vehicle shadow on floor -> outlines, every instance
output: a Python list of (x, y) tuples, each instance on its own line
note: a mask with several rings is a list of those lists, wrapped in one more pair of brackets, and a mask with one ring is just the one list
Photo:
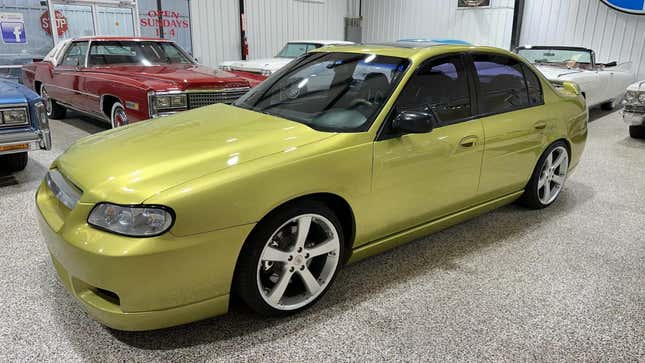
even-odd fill
[(69, 125), (86, 132), (90, 134), (93, 134), (110, 129), (110, 125), (106, 121), (102, 121), (83, 114), (68, 110), (67, 118), (59, 119), (58, 121)]
[(619, 112), (623, 108), (621, 107), (616, 107), (615, 109), (611, 110), (604, 110), (599, 107), (594, 107), (596, 108), (591, 108), (589, 111), (589, 122), (593, 122), (611, 114), (615, 112)]
[[(482, 250), (516, 244), (541, 225), (551, 223), (571, 213), (593, 198), (595, 193), (589, 185), (572, 180), (567, 186), (567, 190), (552, 207), (534, 212), (513, 204), (442, 231), (416, 240), (408, 244), (349, 266), (340, 271), (337, 281), (319, 303), (310, 309), (290, 317), (279, 319), (261, 317), (251, 312), (241, 304), (235, 302), (229, 314), (177, 327), (147, 332), (125, 332), (104, 328), (110, 335), (98, 334), (94, 329), (99, 325), (84, 319), (92, 319), (83, 313), (71, 297), (62, 297), (65, 291), (58, 291), (52, 302), (55, 317), (77, 350), (87, 357), (97, 357), (98, 349), (115, 358), (114, 341), (106, 340), (100, 344), (86, 345), (87, 339), (84, 335), (113, 337), (134, 349), (165, 351), (201, 345), (209, 345), (222, 354), (231, 353), (296, 334), (333, 319), (349, 314), (362, 303), (398, 286), (405, 285), (420, 276), (446, 270), (471, 275), (474, 280), (479, 273), (460, 263), (464, 257)], [(42, 274), (53, 274), (53, 268), (43, 268)], [(78, 326), (84, 326), (83, 334), (79, 334)], [(122, 350), (126, 360), (128, 351)], [(244, 339), (234, 339), (243, 335)]]

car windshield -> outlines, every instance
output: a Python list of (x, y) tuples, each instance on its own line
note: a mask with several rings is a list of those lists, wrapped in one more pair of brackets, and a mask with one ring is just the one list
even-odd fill
[(320, 47), (322, 45), (310, 43), (287, 43), (284, 47), (275, 57), (282, 58), (296, 58), (312, 50)]
[(543, 63), (561, 66), (582, 65), (586, 65), (590, 66), (592, 61), (592, 51), (572, 49), (562, 49), (534, 48), (532, 49), (520, 49), (517, 53), (532, 63)]
[(193, 62), (179, 47), (172, 43), (168, 42), (140, 41), (108, 41), (100, 42), (94, 41), (91, 45), (88, 62), (90, 66), (133, 64), (146, 66), (162, 64), (192, 64)]
[(281, 117), (305, 124), (317, 130), (336, 132), (353, 132), (366, 130), (388, 99), (410, 63), (407, 59), (369, 54), (335, 53), (312, 53), (297, 60), (276, 73), (237, 101), (236, 106)]

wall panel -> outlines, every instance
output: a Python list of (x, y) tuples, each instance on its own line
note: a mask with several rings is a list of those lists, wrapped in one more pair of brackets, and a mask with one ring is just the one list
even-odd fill
[(632, 67), (639, 79), (645, 79), (645, 61), (643, 52), (645, 47), (645, 16), (625, 14), (612, 9), (605, 5), (599, 0), (526, 0), (524, 15), (524, 22), (521, 37), (521, 44), (544, 45), (561, 45), (582, 46), (594, 49), (600, 62), (616, 61), (620, 62), (632, 62)]
[(236, 0), (190, 0), (190, 6), (194, 56), (197, 57), (200, 63), (211, 66), (215, 66), (224, 60), (240, 59), (239, 2)]
[(497, 46), (508, 49), (510, 45), (514, 0), (491, 0), (491, 7), (479, 9), (457, 9), (457, 0), (363, 0), (363, 42), (372, 42), (394, 41), (403, 38), (452, 38), (464, 40), (477, 44)]

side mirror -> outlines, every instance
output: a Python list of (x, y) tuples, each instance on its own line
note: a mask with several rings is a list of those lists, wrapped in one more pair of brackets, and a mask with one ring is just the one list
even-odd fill
[(427, 133), (433, 130), (435, 119), (433, 115), (425, 112), (409, 111), (403, 111), (397, 115), (392, 124), (392, 128), (403, 133)]

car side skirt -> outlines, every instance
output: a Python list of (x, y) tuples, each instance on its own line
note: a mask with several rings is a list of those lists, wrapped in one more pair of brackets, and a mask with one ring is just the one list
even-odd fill
[(524, 189), (467, 209), (412, 228), (383, 238), (362, 246), (354, 250), (348, 262), (350, 264), (380, 253), (424, 236), (444, 229), (497, 208), (510, 203), (518, 199), (524, 193)]

